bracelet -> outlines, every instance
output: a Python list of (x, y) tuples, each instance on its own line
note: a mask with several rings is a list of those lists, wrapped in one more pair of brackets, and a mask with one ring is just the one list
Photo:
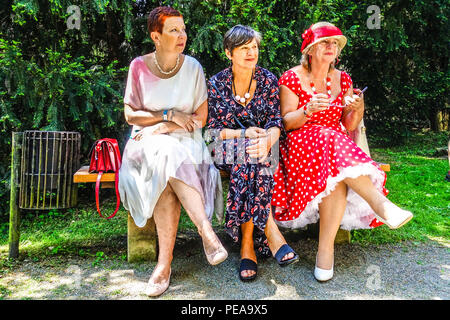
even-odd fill
[(245, 133), (246, 129), (241, 129), (241, 138), (245, 138)]
[(164, 110), (163, 113), (163, 121), (165, 122), (169, 121), (168, 120), (167, 116), (168, 110)]
[(129, 139), (133, 139), (133, 141), (136, 135), (140, 130), (136, 129), (137, 130), (132, 131), (129, 137)]
[(306, 105), (303, 111), (303, 112), (306, 117), (307, 118), (311, 118), (311, 115), (308, 115), (306, 111)]

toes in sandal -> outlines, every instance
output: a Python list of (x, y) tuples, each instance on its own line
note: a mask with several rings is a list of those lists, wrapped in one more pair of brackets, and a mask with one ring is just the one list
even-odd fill
[[(279, 265), (283, 267), (296, 262), (300, 259), (299, 258), (298, 256), (295, 252), (288, 244), (283, 244), (279, 249), (274, 256), (276, 260), (277, 260)], [(285, 255), (292, 252), (295, 256), (290, 259), (282, 260)]]
[[(250, 281), (255, 279), (257, 275), (257, 263), (252, 260), (248, 259), (242, 259), (240, 263), (239, 274), (240, 280), (246, 282), (246, 281)], [(247, 270), (254, 271), (255, 273), (254, 275), (247, 277), (243, 277), (242, 275), (242, 271), (244, 271)]]

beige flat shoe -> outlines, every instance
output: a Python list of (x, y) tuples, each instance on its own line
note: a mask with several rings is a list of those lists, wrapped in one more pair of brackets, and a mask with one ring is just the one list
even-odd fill
[[(205, 254), (208, 262), (212, 265), (217, 265), (227, 259), (228, 255), (228, 253), (218, 238), (214, 233), (214, 235), (216, 239), (212, 242), (215, 244), (208, 243), (202, 238), (203, 245)], [(207, 251), (210, 251), (212, 246), (216, 246), (219, 245), (219, 247), (213, 252), (208, 254)], [(206, 249), (208, 248), (209, 250)]]
[(149, 279), (145, 292), (146, 295), (152, 297), (158, 296), (165, 292), (168, 288), (170, 282), (171, 270), (170, 270), (168, 279), (160, 283), (155, 283), (151, 281), (151, 278)]
[(215, 252), (211, 254), (207, 254), (205, 250), (205, 254), (208, 262), (212, 265), (217, 265), (227, 259), (228, 255), (228, 253), (222, 245), (221, 244), (221, 248), (220, 248)]
[(208, 262), (212, 265), (216, 265), (222, 262), (227, 259), (228, 253), (222, 244), (217, 236), (212, 229), (207, 233), (202, 230), (201, 232), (199, 231), (200, 236), (202, 237), (202, 241), (205, 254)]

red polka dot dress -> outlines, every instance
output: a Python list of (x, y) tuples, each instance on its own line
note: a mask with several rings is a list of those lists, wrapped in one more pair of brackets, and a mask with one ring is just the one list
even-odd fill
[[(341, 71), (341, 91), (328, 109), (313, 114), (302, 127), (287, 133), (287, 138), (280, 141), (280, 161), (274, 177), (275, 185), (271, 204), (275, 207), (275, 221), (281, 226), (289, 228), (302, 228), (308, 224), (317, 222), (319, 217), (318, 206), (322, 199), (331, 193), (339, 182), (348, 177), (356, 178), (361, 175), (368, 175), (378, 190), (387, 196), (388, 191), (384, 188), (386, 180), (386, 175), (368, 155), (354, 143), (347, 133), (345, 128), (341, 122), (342, 109), (343, 95), (352, 86), (352, 80), (347, 73)], [(376, 220), (373, 211), (364, 199), (348, 188), (346, 210), (340, 227), (347, 230), (372, 228), (382, 224)], [(299, 103), (298, 108), (304, 108), (312, 96), (302, 89), (299, 78), (293, 70), (287, 70), (279, 80), (279, 84), (287, 87), (299, 97)]]

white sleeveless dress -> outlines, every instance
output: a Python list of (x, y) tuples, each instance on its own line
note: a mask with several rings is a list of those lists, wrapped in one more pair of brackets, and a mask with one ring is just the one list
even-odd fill
[[(154, 208), (170, 177), (177, 178), (198, 191), (203, 201), (207, 216), (211, 221), (214, 210), (220, 222), (223, 216), (223, 206), (222, 187), (220, 175), (211, 158), (210, 153), (204, 142), (201, 128), (192, 133), (177, 132), (166, 134), (150, 134), (159, 124), (145, 128), (146, 132), (140, 140), (136, 141), (130, 138), (125, 147), (122, 158), (122, 165), (119, 172), (119, 189), (121, 200), (124, 206), (130, 213), (138, 227), (143, 227), (153, 214)], [(202, 67), (196, 59), (186, 55), (183, 64), (175, 76), (167, 79), (162, 79), (156, 76), (149, 70), (142, 57), (135, 58), (130, 65), (124, 99), (124, 103), (129, 105), (136, 109), (147, 111), (158, 111), (166, 109), (171, 109), (187, 113), (193, 113), (207, 98), (207, 87)], [(142, 128), (138, 126), (133, 126), (131, 136)]]

